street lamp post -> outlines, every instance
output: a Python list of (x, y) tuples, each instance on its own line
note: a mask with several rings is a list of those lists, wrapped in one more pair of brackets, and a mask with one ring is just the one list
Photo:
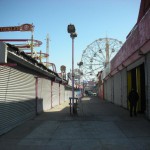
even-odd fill
[(76, 36), (77, 38), (77, 35), (75, 31), (75, 26), (73, 24), (71, 24), (67, 26), (69, 27), (67, 29), (69, 34), (70, 32), (70, 36), (72, 39), (72, 108), (71, 112), (73, 113), (74, 101), (74, 40)]

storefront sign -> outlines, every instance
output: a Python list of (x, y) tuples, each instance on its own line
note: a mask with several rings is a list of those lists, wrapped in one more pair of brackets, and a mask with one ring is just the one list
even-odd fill
[(16, 26), (4, 27), (0, 27), (0, 32), (4, 32), (15, 31), (33, 31), (33, 25), (31, 24), (24, 24), (20, 26)]

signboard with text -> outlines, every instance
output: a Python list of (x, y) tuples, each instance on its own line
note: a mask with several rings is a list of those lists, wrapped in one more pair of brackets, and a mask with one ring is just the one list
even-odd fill
[(24, 24), (20, 26), (14, 26), (4, 27), (0, 27), (0, 32), (4, 32), (17, 31), (33, 31), (34, 26), (31, 24)]

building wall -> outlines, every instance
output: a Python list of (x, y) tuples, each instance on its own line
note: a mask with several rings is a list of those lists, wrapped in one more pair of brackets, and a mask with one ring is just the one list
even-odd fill
[(108, 98), (107, 94), (108, 96), (107, 92), (109, 91), (107, 89), (108, 85), (107, 87), (108, 83), (107, 85), (107, 80), (104, 80), (104, 99), (107, 100), (108, 100)]
[[(139, 111), (144, 112), (149, 119), (150, 119), (150, 9), (147, 8), (143, 10), (148, 12), (144, 12), (145, 16), (141, 15), (142, 19), (138, 20), (138, 22), (131, 31), (127, 37), (126, 41), (125, 42), (118, 53), (116, 55), (111, 61), (110, 64), (110, 69), (111, 67), (109, 74), (104, 77), (104, 95), (105, 99), (109, 100), (110, 86), (111, 90), (112, 100), (115, 104), (120, 105), (126, 108), (128, 108), (128, 103), (127, 96), (132, 87), (136, 88), (137, 92), (139, 93), (138, 110)], [(111, 83), (109, 83), (109, 80), (111, 80)]]
[(146, 81), (146, 102), (147, 108), (146, 109), (146, 113), (149, 119), (150, 119), (150, 52), (146, 57), (145, 64), (145, 69), (146, 71), (145, 75), (146, 79), (145, 77)]
[(125, 69), (112, 76), (107, 80), (104, 81), (104, 85), (105, 91), (104, 90), (105, 96), (105, 100), (107, 100), (116, 104), (125, 107), (123, 108), (127, 108), (127, 73), (126, 69)]
[(60, 88), (58, 83), (52, 82), (52, 107), (54, 107), (58, 105), (59, 105), (60, 102), (58, 101), (60, 101), (59, 96), (59, 92)]
[(65, 101), (70, 99), (68, 98), (71, 97), (72, 97), (72, 91), (70, 90), (65, 90)]
[(44, 111), (52, 108), (52, 101), (51, 94), (52, 96), (51, 89), (51, 80), (46, 79), (42, 78), (37, 78), (38, 82), (36, 86), (37, 86), (38, 90), (37, 88), (38, 92), (38, 97), (37, 101), (38, 105), (39, 106), (37, 107), (42, 109), (38, 109), (38, 113), (42, 111)]
[(40, 113), (58, 105), (62, 103), (67, 99), (69, 103), (69, 99), (71, 91), (69, 91), (69, 90), (65, 92), (65, 88), (62, 84), (54, 82), (49, 79), (38, 77), (38, 74), (22, 66), (15, 66), (17, 67), (0, 66), (0, 135), (5, 133), (11, 129), (24, 122), (25, 121), (30, 119), (36, 116), (37, 113)]
[[(134, 79), (136, 83), (135, 83), (137, 91), (140, 97), (139, 98), (138, 106), (137, 110), (140, 111), (142, 111), (142, 103), (146, 100), (145, 108), (146, 107), (144, 112), (146, 116), (150, 119), (150, 53), (143, 55), (143, 57), (137, 60), (133, 63), (131, 64), (127, 67), (110, 77), (109, 79), (105, 80), (104, 81), (104, 89), (105, 100), (111, 101), (112, 102), (125, 108), (128, 108), (128, 101), (127, 96), (133, 85), (133, 80), (131, 77), (131, 73), (133, 69), (135, 70), (135, 74), (136, 78)], [(141, 76), (144, 75), (145, 77), (145, 82), (142, 78), (141, 80)], [(144, 66), (144, 70), (140, 70), (141, 65), (142, 66)], [(144, 101), (144, 96), (142, 96), (142, 91), (144, 91), (145, 99)], [(146, 86), (143, 87), (142, 84)], [(145, 72), (142, 72), (143, 71)], [(142, 89), (143, 88), (145, 89)]]
[(28, 72), (27, 73), (22, 70), (16, 68), (0, 66), (0, 134), (2, 134), (6, 132), (14, 127), (19, 124), (25, 121), (26, 120), (33, 118), (36, 114), (36, 110), (35, 91), (35, 79), (33, 75)]
[(121, 74), (119, 71), (118, 73), (114, 75), (114, 103), (118, 105), (121, 105), (121, 100), (122, 102), (121, 97)]
[[(60, 104), (62, 104), (65, 100), (65, 89), (64, 85), (61, 85), (60, 83)], [(68, 98), (68, 100), (69, 100), (69, 99)]]
[(104, 92), (105, 90), (104, 94), (105, 92), (105, 100), (107, 100), (111, 102), (112, 101), (111, 96), (112, 95), (111, 91), (112, 93), (111, 89), (111, 85), (112, 79), (110, 77), (108, 80), (104, 81), (104, 85), (105, 89)]
[(122, 70), (121, 73), (121, 106), (124, 106), (122, 107), (127, 108), (127, 72), (126, 68)]
[(104, 83), (103, 83), (99, 85), (98, 88), (98, 96), (101, 100), (104, 99)]
[(111, 88), (111, 102), (115, 103), (114, 102), (114, 76), (111, 76), (111, 86), (110, 84)]

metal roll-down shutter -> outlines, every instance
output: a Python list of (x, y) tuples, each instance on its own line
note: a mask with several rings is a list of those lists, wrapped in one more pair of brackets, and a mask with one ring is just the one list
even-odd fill
[(119, 71), (118, 73), (114, 75), (114, 103), (121, 106), (121, 74)]
[(31, 118), (36, 115), (35, 100), (35, 79), (33, 75), (29, 74), (14, 68), (8, 67), (0, 66), (0, 134), (2, 134), (6, 132), (17, 125), (22, 123), (22, 122)]
[(50, 109), (51, 107), (51, 81), (46, 79), (38, 78), (38, 108), (40, 108), (45, 111), (46, 110)]
[(65, 98), (65, 92), (64, 85), (60, 85), (60, 104), (64, 102)]
[(56, 107), (54, 106), (59, 105), (59, 83), (57, 83), (53, 82), (52, 85), (52, 107)]

